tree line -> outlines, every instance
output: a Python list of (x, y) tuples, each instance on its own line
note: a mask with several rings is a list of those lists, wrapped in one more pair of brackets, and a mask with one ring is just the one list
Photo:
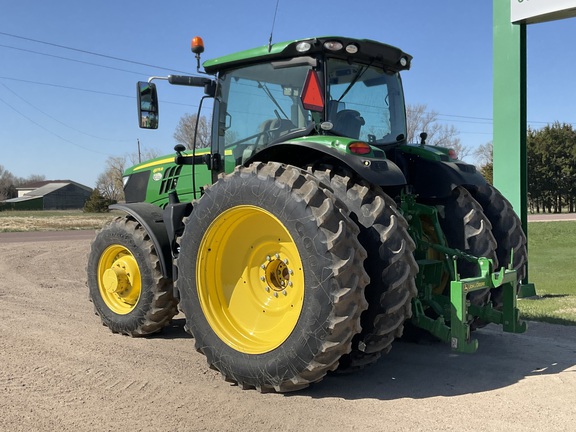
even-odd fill
[(13, 198), (17, 198), (17, 188), (29, 183), (45, 180), (45, 176), (41, 175), (31, 175), (25, 178), (16, 176), (8, 170), (2, 165), (0, 165), (0, 201), (2, 201)]
[[(529, 211), (533, 213), (559, 213), (563, 211), (576, 212), (576, 131), (571, 124), (556, 122), (537, 130), (529, 128), (527, 132), (527, 182)], [(486, 179), (492, 184), (493, 160), (493, 153), (492, 142), (479, 147), (476, 153), (479, 161), (479, 169)]]
[(538, 130), (529, 129), (527, 135), (528, 183), (528, 196), (530, 212), (538, 212), (559, 213), (565, 210), (573, 213), (576, 209), (576, 132), (571, 124), (557, 122)]

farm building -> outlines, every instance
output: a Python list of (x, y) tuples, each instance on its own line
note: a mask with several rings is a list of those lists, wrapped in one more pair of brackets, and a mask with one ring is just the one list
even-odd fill
[(5, 209), (22, 210), (52, 210), (81, 209), (91, 194), (92, 189), (88, 187), (70, 180), (50, 180), (46, 181), (40, 181), (27, 184), (21, 187), (17, 188), (18, 197), (6, 200), (2, 202)]

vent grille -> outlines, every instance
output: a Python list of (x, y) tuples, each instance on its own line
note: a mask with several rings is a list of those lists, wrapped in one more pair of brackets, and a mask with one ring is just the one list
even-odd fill
[(163, 178), (160, 187), (159, 194), (162, 195), (166, 194), (170, 191), (176, 188), (179, 176), (182, 169), (182, 165), (175, 165), (165, 170)]

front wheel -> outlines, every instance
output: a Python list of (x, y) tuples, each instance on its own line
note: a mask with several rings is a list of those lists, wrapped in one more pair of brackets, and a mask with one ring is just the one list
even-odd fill
[(157, 332), (167, 325), (177, 312), (177, 302), (173, 295), (172, 281), (162, 276), (159, 260), (153, 244), (143, 227), (130, 216), (115, 218), (99, 232), (91, 245), (87, 267), (87, 281), (90, 299), (94, 305), (95, 313), (100, 316), (102, 323), (114, 332), (134, 336), (142, 336)]
[(351, 350), (352, 337), (360, 331), (360, 315), (367, 306), (363, 291), (369, 279), (362, 266), (367, 253), (357, 240), (358, 230), (337, 201), (314, 177), (297, 168), (273, 163), (257, 163), (246, 168), (240, 167), (217, 182), (196, 202), (180, 239), (181, 251), (176, 263), (179, 275), (176, 283), (181, 295), (181, 306), (187, 320), (187, 328), (194, 336), (197, 349), (205, 355), (210, 366), (219, 370), (227, 380), (235, 382), (245, 388), (283, 392), (297, 390), (319, 380), (338, 365), (339, 358)]

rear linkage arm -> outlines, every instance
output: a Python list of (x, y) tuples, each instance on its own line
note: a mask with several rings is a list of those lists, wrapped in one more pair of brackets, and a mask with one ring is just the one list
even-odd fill
[[(520, 320), (516, 302), (517, 275), (511, 264), (508, 269), (501, 268), (499, 272), (494, 272), (492, 260), (484, 257), (476, 257), (459, 250), (448, 247), (439, 223), (438, 215), (436, 207), (416, 203), (415, 196), (411, 194), (402, 194), (400, 209), (409, 223), (409, 232), (417, 246), (415, 254), (420, 269), (417, 277), (418, 297), (413, 299), (413, 312), (412, 323), (445, 342), (450, 342), (452, 349), (458, 352), (472, 353), (478, 349), (478, 340), (471, 338), (470, 324), (476, 320), (486, 323), (494, 323), (502, 326), (505, 332), (522, 333), (527, 329), (526, 323)], [(497, 288), (502, 287), (504, 300), (502, 310), (495, 310), (490, 303), (483, 306), (477, 306), (470, 303), (466, 295), (473, 291)], [(457, 258), (477, 263), (480, 276), (461, 279), (457, 270)], [(450, 283), (449, 295), (433, 293), (433, 288), (439, 285), (445, 274), (449, 273)], [(428, 253), (431, 249), (446, 257), (443, 261), (430, 259)], [(423, 220), (427, 220), (434, 230), (433, 236), (423, 231)], [(426, 310), (432, 310), (437, 317), (433, 319), (426, 314)]]

